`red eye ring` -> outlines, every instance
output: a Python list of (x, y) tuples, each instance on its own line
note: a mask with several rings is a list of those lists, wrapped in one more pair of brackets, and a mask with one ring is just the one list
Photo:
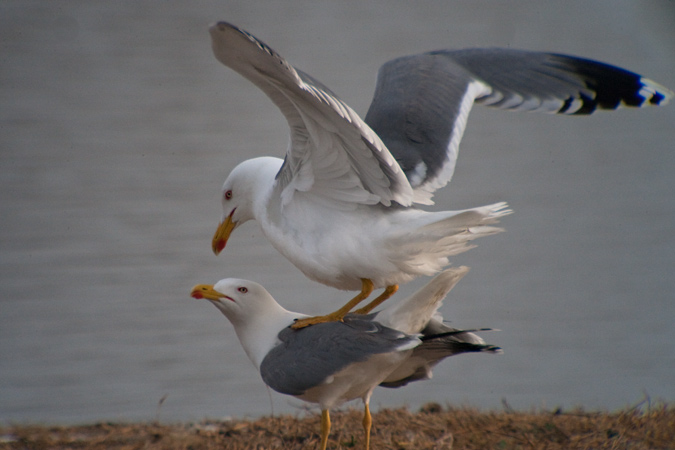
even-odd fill
[(226, 200), (230, 200), (231, 199), (233, 195), (232, 190), (229, 190), (225, 192), (224, 197)]
[(248, 291), (249, 290), (245, 287), (240, 287), (239, 286), (238, 291), (242, 293), (247, 293)]

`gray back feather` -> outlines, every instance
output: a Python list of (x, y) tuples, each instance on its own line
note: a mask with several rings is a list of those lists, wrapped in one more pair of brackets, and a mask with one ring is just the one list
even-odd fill
[(348, 316), (344, 322), (332, 322), (314, 325), (298, 330), (286, 328), (279, 333), (278, 337), (281, 342), (268, 353), (261, 363), (260, 372), (264, 382), (274, 390), (281, 393), (291, 395), (300, 395), (309, 389), (323, 383), (327, 378), (354, 363), (363, 362), (373, 355), (397, 351), (420, 342), (418, 338), (383, 326), (376, 322)]

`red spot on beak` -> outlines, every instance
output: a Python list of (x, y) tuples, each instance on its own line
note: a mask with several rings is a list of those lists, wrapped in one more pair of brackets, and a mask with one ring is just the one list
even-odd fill
[(226, 245), (226, 240), (221, 240), (223, 239), (216, 241), (215, 248), (219, 254), (225, 247)]
[(193, 298), (198, 299), (202, 299), (204, 298), (202, 294), (199, 292), (192, 292), (191, 295)]

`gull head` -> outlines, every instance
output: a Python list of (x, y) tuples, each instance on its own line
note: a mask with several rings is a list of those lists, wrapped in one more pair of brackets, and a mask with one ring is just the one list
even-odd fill
[(212, 250), (217, 255), (224, 249), (231, 234), (238, 226), (250, 220), (256, 219), (256, 207), (260, 205), (275, 183), (275, 176), (283, 161), (277, 158), (263, 157), (244, 161), (235, 167), (225, 181), (221, 191), (221, 198), (223, 213), (220, 223), (212, 239)]
[(213, 285), (195, 285), (191, 292), (191, 296), (198, 299), (207, 299), (225, 315), (234, 327), (236, 333), (245, 351), (252, 362), (258, 369), (265, 356), (278, 342), (277, 334), (283, 329), (291, 325), (295, 319), (304, 316), (285, 310), (260, 284), (247, 280), (230, 278), (221, 280)]
[(218, 308), (233, 324), (245, 322), (250, 319), (266, 315), (280, 307), (271, 295), (260, 284), (246, 280), (230, 278), (221, 280), (214, 285), (202, 284), (192, 287), (191, 297), (198, 299), (207, 299)]

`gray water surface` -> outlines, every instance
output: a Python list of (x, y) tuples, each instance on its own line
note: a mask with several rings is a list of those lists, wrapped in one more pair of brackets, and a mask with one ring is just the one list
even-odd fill
[[(164, 422), (302, 411), (300, 401), (267, 392), (224, 317), (209, 303), (188, 298), (191, 286), (233, 276), (260, 281), (287, 308), (312, 314), (330, 311), (350, 295), (309, 281), (271, 247), (253, 222), (238, 229), (220, 258), (211, 254), (210, 239), (220, 217), (219, 188), (227, 173), (237, 162), (253, 156), (283, 155), (287, 140), (286, 122), (269, 100), (252, 85), (218, 63), (211, 55), (208, 24), (225, 19), (252, 31), (296, 65), (321, 80), (361, 114), (367, 110), (380, 64), (397, 56), (441, 48), (500, 46), (570, 53), (621, 65), (675, 89), (675, 9), (672, 1), (538, 1), (332, 2), (89, 2), (21, 1), (0, 4), (0, 278), (0, 421), (71, 423), (105, 420), (152, 420), (158, 416)], [(602, 113), (588, 117), (564, 117), (475, 109), (471, 114), (453, 182), (437, 195), (435, 209), (459, 209), (507, 200), (516, 212), (502, 221), (506, 233), (478, 241), (479, 246), (452, 261), (473, 268), (447, 299), (442, 311), (458, 327), (493, 327), (503, 331), (486, 334), (488, 342), (504, 347), (504, 356), (470, 355), (450, 359), (436, 369), (434, 379), (397, 390), (376, 389), (371, 405), (417, 407), (429, 401), (501, 409), (503, 398), (515, 408), (620, 408), (648, 398), (675, 401), (675, 233), (675, 104), (667, 107)], [(427, 280), (404, 285), (398, 298), (412, 292)]]

